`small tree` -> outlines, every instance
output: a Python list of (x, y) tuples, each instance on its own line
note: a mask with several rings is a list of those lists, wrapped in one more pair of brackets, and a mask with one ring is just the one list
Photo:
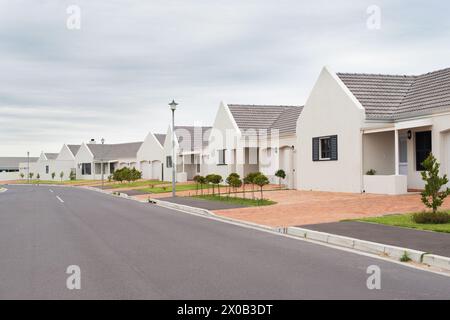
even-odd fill
[(253, 183), (259, 186), (260, 187), (261, 201), (263, 200), (263, 187), (268, 184), (269, 184), (269, 179), (264, 175), (260, 173), (254, 178)]
[(425, 190), (421, 194), (421, 199), (424, 204), (429, 208), (433, 208), (433, 213), (436, 213), (438, 209), (443, 203), (444, 199), (450, 194), (450, 189), (448, 188), (441, 190), (449, 181), (446, 174), (442, 177), (439, 176), (440, 165), (437, 161), (435, 157), (431, 154), (421, 163), (425, 170), (421, 172), (422, 180), (426, 181), (425, 182)]
[(281, 190), (281, 180), (286, 178), (286, 174), (284, 170), (282, 169), (280, 169), (276, 171), (275, 176), (279, 178), (279, 187)]
[(76, 173), (73, 171), (71, 171), (69, 175), (69, 179), (72, 181), (76, 180)]
[(252, 183), (248, 176), (246, 176), (246, 178), (245, 176), (243, 180), (242, 178), (243, 185), (242, 183), (243, 191), (243, 197), (246, 198), (246, 188), (245, 188), (247, 184), (251, 184)]
[(206, 180), (206, 178), (202, 176), (198, 176), (197, 180), (200, 185), (201, 193), (202, 196), (203, 194), (203, 185), (207, 183)]
[(24, 175), (25, 177), (24, 173), (20, 173), (21, 180), (22, 179), (24, 179)]
[(38, 172), (36, 177), (37, 181), (37, 185), (38, 183), (39, 185), (40, 175)]
[(199, 175), (195, 175), (193, 178), (193, 180), (196, 184), (196, 195), (198, 195), (199, 183), (198, 179), (199, 179), (200, 176)]
[(212, 181), (210, 181), (214, 184), (212, 185), (217, 185), (218, 194), (220, 197), (220, 184), (223, 180), (222, 176), (217, 174), (213, 174), (212, 179)]
[(245, 178), (247, 182), (252, 185), (252, 199), (254, 199), (254, 187), (255, 183), (254, 181), (255, 177), (261, 174), (260, 172), (252, 172), (254, 173), (249, 173)]
[(212, 184), (212, 190), (214, 196), (215, 194), (215, 190), (213, 180), (214, 182), (214, 174), (210, 174), (206, 176), (205, 179), (206, 184)]
[(52, 180), (54, 180), (54, 179), (56, 175), (56, 173), (54, 172), (51, 173)]
[(121, 168), (123, 169), (118, 169), (113, 172), (113, 180), (116, 181), (120, 182), (121, 184), (125, 179), (124, 174), (124, 170), (122, 170), (126, 168)]
[(29, 178), (32, 179), (34, 175), (34, 173), (32, 172), (29, 173)]
[(237, 194), (236, 192), (236, 189), (241, 187), (242, 185), (242, 181), (239, 177), (233, 176), (230, 181), (230, 183), (233, 188), (235, 193), (235, 198)]
[(64, 171), (61, 171), (59, 175), (61, 182), (63, 181), (64, 173)]
[(230, 190), (232, 186), (232, 180), (235, 178), (240, 179), (240, 178), (239, 174), (235, 173), (230, 173), (228, 177), (227, 177), (225, 182), (228, 184), (228, 194), (230, 194)]

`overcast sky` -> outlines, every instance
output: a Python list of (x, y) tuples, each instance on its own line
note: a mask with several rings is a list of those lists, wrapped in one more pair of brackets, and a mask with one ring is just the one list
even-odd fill
[[(323, 65), (329, 65), (334, 71), (375, 73), (418, 74), (450, 67), (450, 6), (448, 1), (355, 1), (211, 0), (183, 1), (53, 0), (0, 0), (0, 156), (23, 156), (28, 150), (37, 157), (41, 151), (58, 152), (63, 143), (76, 143), (104, 137), (108, 143), (143, 140), (149, 131), (165, 133), (171, 118), (167, 104), (172, 98), (180, 103), (176, 120), (178, 125), (211, 125), (221, 100), (230, 103), (303, 105)], [(78, 5), (81, 10), (81, 29), (71, 31), (66, 25), (69, 15), (66, 11), (69, 5)], [(381, 29), (367, 28), (367, 7), (377, 5), (381, 10)]]

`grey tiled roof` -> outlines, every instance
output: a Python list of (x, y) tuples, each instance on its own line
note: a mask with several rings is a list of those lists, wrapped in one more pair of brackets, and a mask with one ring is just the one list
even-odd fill
[[(29, 158), (25, 157), (0, 157), (0, 169), (18, 169), (19, 167), (19, 163), (27, 163)], [(35, 162), (40, 158), (34, 157), (30, 157), (29, 159), (30, 163)]]
[(54, 160), (58, 157), (58, 153), (44, 153), (47, 159), (50, 160)]
[(87, 146), (93, 154), (95, 160), (116, 160), (120, 158), (135, 158), (139, 149), (143, 142), (130, 142), (132, 143), (110, 144), (87, 144)]
[(180, 146), (181, 152), (192, 151), (201, 151), (202, 148), (207, 146), (212, 127), (206, 126), (200, 127), (202, 126), (175, 126), (175, 132)]
[(228, 104), (230, 111), (239, 128), (244, 131), (249, 129), (262, 130), (278, 129), (281, 134), (295, 134), (296, 130), (296, 122), (303, 108), (302, 106), (284, 106), (262, 105), (246, 105)]
[(67, 146), (73, 155), (75, 156), (78, 151), (80, 147), (80, 145), (67, 145)]
[(163, 146), (165, 141), (166, 135), (167, 134), (154, 134), (155, 137), (162, 146)]
[(337, 73), (338, 76), (363, 106), (366, 111), (366, 119), (392, 120), (404, 118), (411, 116), (427, 114), (450, 108), (450, 68), (441, 70), (417, 76), (395, 75), (359, 74), (343, 73)]

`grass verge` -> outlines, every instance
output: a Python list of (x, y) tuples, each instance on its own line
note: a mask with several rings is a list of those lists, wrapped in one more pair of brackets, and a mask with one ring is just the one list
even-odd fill
[(167, 182), (160, 181), (156, 180), (138, 180), (140, 181), (136, 181), (129, 183), (122, 183), (112, 184), (108, 184), (108, 189), (124, 188), (131, 187), (139, 187), (144, 186), (142, 187), (154, 185), (166, 184)]
[[(156, 193), (165, 193), (172, 192), (172, 187), (169, 183), (166, 187), (160, 187), (162, 186), (156, 187), (151, 187), (140, 189), (138, 190), (142, 191), (155, 194)], [(196, 190), (197, 188), (196, 184), (185, 184), (183, 185), (176, 185), (175, 191), (183, 191)], [(212, 186), (207, 185), (203, 185), (202, 189), (207, 189), (211, 188), (212, 190)], [(199, 190), (200, 190), (200, 186), (198, 186)]]
[(276, 202), (271, 200), (263, 199), (264, 200), (250, 199), (242, 198), (230, 196), (230, 197), (225, 196), (211, 195), (199, 195), (197, 196), (193, 196), (193, 198), (197, 198), (212, 201), (226, 202), (227, 203), (240, 205), (247, 206), (264, 206), (276, 204)]
[(412, 216), (414, 214), (398, 214), (394, 215), (389, 215), (378, 217), (371, 217), (367, 218), (357, 219), (355, 221), (369, 222), (393, 226), (401, 227), (410, 228), (429, 231), (439, 232), (450, 233), (450, 223), (440, 224), (419, 224), (413, 221)]

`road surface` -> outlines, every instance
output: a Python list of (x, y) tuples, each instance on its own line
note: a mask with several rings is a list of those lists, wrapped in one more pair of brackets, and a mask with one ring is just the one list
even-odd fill
[[(273, 234), (187, 214), (148, 204), (132, 201), (78, 188), (39, 186), (8, 186), (8, 191), (0, 194), (0, 299), (269, 299), (450, 299), (450, 278), (377, 259)], [(81, 290), (68, 290), (66, 269), (71, 265), (79, 266), (81, 271)], [(381, 290), (368, 290), (366, 283), (368, 277), (367, 268), (372, 265), (380, 266), (381, 273)]]

